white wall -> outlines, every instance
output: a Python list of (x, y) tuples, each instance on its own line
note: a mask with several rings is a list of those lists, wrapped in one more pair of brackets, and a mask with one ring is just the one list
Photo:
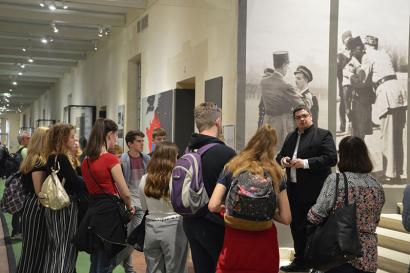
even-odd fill
[(72, 93), (72, 104), (107, 106), (107, 117), (115, 120), (117, 115), (117, 106), (123, 104), (131, 108), (126, 110), (126, 130), (134, 126), (135, 117), (130, 117), (134, 112), (135, 104), (129, 103), (136, 100), (135, 86), (129, 84), (135, 76), (127, 71), (134, 71), (129, 68), (129, 61), (133, 60), (137, 55), (141, 53), (142, 73), (142, 97), (175, 88), (178, 82), (195, 76), (196, 104), (204, 100), (204, 81), (219, 76), (223, 76), (223, 121), (230, 124), (235, 122), (236, 106), (237, 5), (237, 0), (199, 0), (195, 1), (187, 0), (160, 0), (148, 2), (149, 7), (145, 14), (149, 14), (149, 27), (137, 35), (136, 20), (119, 32), (113, 33), (111, 38), (95, 52), (90, 53), (85, 61), (81, 61), (70, 73), (66, 73), (61, 81), (26, 110), (27, 116), (32, 115), (34, 122), (42, 116), (42, 106), (46, 109), (46, 117), (63, 121), (63, 109), (67, 104), (67, 95)]

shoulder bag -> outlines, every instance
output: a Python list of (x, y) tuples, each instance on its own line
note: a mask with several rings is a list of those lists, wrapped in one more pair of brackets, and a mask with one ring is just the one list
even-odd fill
[(344, 177), (344, 207), (336, 208), (336, 203), (338, 195), (339, 173), (337, 173), (336, 178), (335, 199), (334, 197), (333, 208), (330, 214), (324, 222), (324, 223), (316, 227), (308, 236), (305, 254), (305, 259), (306, 265), (317, 270), (326, 271), (330, 269), (346, 263), (356, 258), (362, 257), (362, 248), (358, 234), (356, 218), (356, 203), (349, 204), (348, 199), (348, 184), (346, 175), (342, 173)]

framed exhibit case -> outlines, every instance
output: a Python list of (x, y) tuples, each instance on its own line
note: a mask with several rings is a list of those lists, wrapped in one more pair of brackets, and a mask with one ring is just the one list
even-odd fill
[(96, 106), (84, 105), (69, 105), (64, 108), (64, 122), (72, 124), (75, 128), (76, 134), (79, 138), (84, 137), (88, 138), (91, 131), (93, 125), (96, 119)]

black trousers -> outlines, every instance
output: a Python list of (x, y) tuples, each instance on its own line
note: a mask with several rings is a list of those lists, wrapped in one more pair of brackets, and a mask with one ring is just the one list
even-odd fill
[(304, 257), (306, 245), (307, 237), (307, 214), (310, 209), (316, 202), (300, 202), (303, 200), (297, 200), (295, 194), (291, 193), (296, 190), (297, 184), (290, 182), (288, 184), (288, 195), (292, 217), (292, 221), (290, 225), (292, 237), (294, 242), (295, 258), (294, 262), (300, 265), (304, 265)]
[(12, 232), (11, 236), (17, 235), (18, 234), (22, 232), (21, 221), (22, 210), (12, 215)]
[(184, 230), (190, 245), (193, 264), (196, 273), (213, 273), (216, 271), (216, 267), (221, 249), (222, 249), (224, 238), (224, 234), (225, 230), (223, 225), (220, 225), (205, 218), (201, 217), (195, 218), (184, 218), (183, 223)]

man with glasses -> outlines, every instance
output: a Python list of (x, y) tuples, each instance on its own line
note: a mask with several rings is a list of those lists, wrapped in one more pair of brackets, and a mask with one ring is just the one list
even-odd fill
[[(129, 151), (121, 155), (121, 163), (123, 168), (124, 176), (131, 194), (131, 203), (134, 208), (135, 206), (135, 213), (127, 227), (127, 236), (141, 223), (145, 212), (142, 209), (139, 196), (139, 186), (142, 176), (146, 173), (148, 164), (150, 157), (143, 153), (144, 141), (145, 134), (138, 130), (131, 130), (126, 134), (125, 138)], [(123, 265), (126, 273), (135, 273), (132, 263), (132, 254), (129, 257), (125, 259)]]
[(292, 263), (286, 266), (282, 266), (280, 269), (285, 272), (309, 272), (310, 268), (305, 265), (304, 258), (307, 237), (306, 230), (307, 214), (310, 208), (315, 204), (326, 178), (331, 172), (331, 167), (335, 166), (337, 162), (337, 154), (335, 144), (331, 132), (327, 130), (319, 128), (313, 123), (310, 109), (305, 105), (297, 106), (293, 111), (293, 117), (296, 123), (297, 128), (292, 132), (288, 134), (281, 150), (276, 158), (277, 162), (284, 168), (286, 168), (287, 178), (287, 190), (292, 214), (291, 231), (294, 242), (295, 257)]

